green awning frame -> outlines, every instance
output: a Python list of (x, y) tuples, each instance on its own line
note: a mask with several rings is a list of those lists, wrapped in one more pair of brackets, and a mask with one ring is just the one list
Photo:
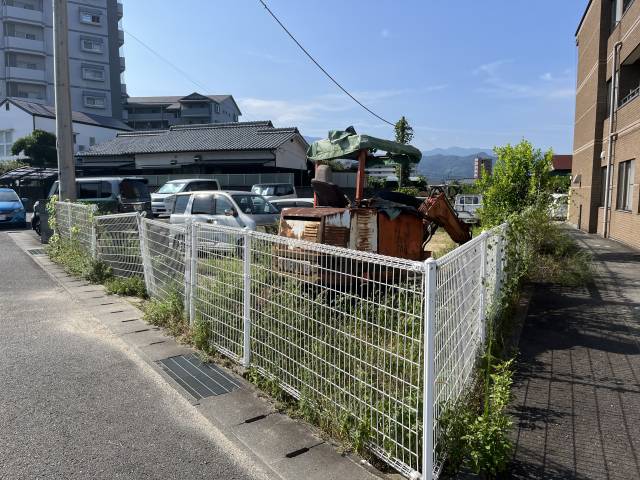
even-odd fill
[[(345, 131), (340, 130), (330, 131), (327, 139), (320, 140), (311, 144), (307, 151), (307, 156), (312, 162), (342, 159), (357, 159), (359, 154), (363, 150), (367, 151), (366, 167), (372, 167), (380, 165), (400, 164), (406, 165), (419, 163), (422, 156), (421, 152), (413, 146), (356, 133), (354, 127), (348, 127)], [(382, 156), (376, 156), (372, 154), (379, 151), (387, 152)]]

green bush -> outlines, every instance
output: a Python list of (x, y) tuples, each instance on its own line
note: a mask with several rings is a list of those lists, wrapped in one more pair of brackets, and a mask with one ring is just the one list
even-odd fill
[(124, 278), (115, 277), (106, 281), (105, 286), (108, 293), (126, 296), (132, 296), (142, 298), (147, 298), (146, 286), (143, 278), (137, 276)]
[(98, 284), (103, 283), (112, 277), (112, 272), (110, 267), (105, 263), (99, 260), (93, 259), (86, 250), (75, 240), (68, 240), (60, 238), (56, 233), (51, 238), (46, 250), (51, 260), (63, 266), (66, 272), (70, 274), (82, 277), (92, 283)]
[(148, 323), (165, 328), (173, 335), (177, 337), (188, 335), (189, 326), (184, 310), (184, 304), (181, 295), (177, 292), (171, 292), (162, 299), (152, 299), (144, 304), (143, 309), (143, 319)]

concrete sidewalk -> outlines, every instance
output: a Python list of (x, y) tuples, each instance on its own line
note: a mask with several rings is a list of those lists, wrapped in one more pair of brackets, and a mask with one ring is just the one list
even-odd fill
[[(76, 352), (76, 338), (66, 339), (64, 345), (47, 346), (46, 353), (61, 365), (67, 365), (72, 354), (76, 363), (74, 371), (46, 369), (52, 385), (63, 383), (67, 372), (80, 382), (91, 397), (99, 387), (101, 398), (107, 398), (113, 413), (105, 425), (97, 415), (95, 428), (74, 440), (81, 444), (92, 442), (98, 446), (105, 442), (119, 445), (127, 452), (149, 449), (156, 456), (154, 461), (126, 457), (128, 471), (112, 476), (112, 464), (100, 458), (100, 453), (87, 459), (70, 450), (55, 465), (65, 474), (43, 475), (59, 478), (192, 478), (306, 480), (343, 479), (374, 480), (383, 476), (355, 456), (341, 454), (338, 446), (308, 425), (281, 414), (246, 381), (228, 370), (226, 374), (239, 387), (229, 392), (201, 398), (194, 397), (156, 364), (160, 360), (193, 353), (193, 349), (177, 343), (159, 329), (143, 323), (141, 312), (124, 299), (106, 294), (103, 287), (68, 275), (61, 268), (50, 261), (32, 233), (27, 231), (0, 235), (7, 259), (17, 262), (12, 271), (20, 284), (32, 284), (38, 276), (38, 306), (42, 311), (53, 310), (49, 305), (53, 298), (84, 319), (82, 323), (74, 326), (91, 355)], [(53, 313), (33, 328), (32, 335), (12, 339), (16, 349), (26, 352), (39, 349), (43, 341), (38, 338), (52, 336), (48, 329), (68, 329), (71, 317)], [(13, 467), (2, 461), (4, 448), (0, 447), (0, 478), (32, 478), (31, 472), (46, 472), (53, 460), (35, 454), (29, 466)], [(128, 361), (120, 359), (118, 371), (110, 370), (107, 376), (101, 368), (96, 372), (90, 367), (101, 366), (104, 341), (113, 346), (111, 354), (122, 358), (125, 351)], [(32, 381), (22, 378), (15, 381), (31, 383), (57, 410), (59, 397), (37, 378)], [(118, 405), (139, 404), (143, 412), (131, 407), (132, 415), (139, 415), (139, 421), (117, 416)], [(186, 418), (195, 420), (185, 427), (205, 431), (205, 439), (188, 437), (189, 445), (181, 428)], [(16, 443), (21, 425), (12, 426), (9, 421), (10, 430), (5, 429), (7, 444)], [(25, 370), (34, 357), (26, 354), (14, 361), (16, 370)], [(175, 420), (164, 415), (169, 397), (173, 400)], [(23, 318), (8, 318), (5, 327), (10, 328), (25, 322)], [(39, 433), (51, 429), (48, 419), (36, 425)], [(142, 435), (138, 438), (135, 432), (158, 431), (158, 438)], [(72, 411), (63, 423), (76, 425)], [(100, 342), (88, 334), (93, 330), (101, 332)], [(8, 338), (0, 340), (0, 355), (5, 349)], [(13, 462), (27, 454), (13, 452)], [(185, 447), (191, 447), (193, 452), (189, 457), (184, 454)], [(65, 390), (64, 395), (74, 397), (74, 390)], [(157, 445), (166, 445), (174, 450), (160, 450)], [(144, 388), (145, 383), (154, 384), (156, 389)], [(137, 391), (144, 393), (144, 400), (135, 396)], [(80, 400), (77, 409), (87, 408)], [(116, 392), (124, 394), (126, 401), (117, 396)], [(44, 271), (32, 264), (30, 256)], [(0, 392), (0, 408), (5, 403)], [(114, 455), (110, 462), (118, 461), (119, 457)], [(74, 400), (64, 399), (65, 405)]]
[(515, 398), (511, 412), (516, 420), (514, 438), (516, 448), (510, 477), (521, 479), (635, 479), (640, 477), (640, 253), (609, 240), (572, 231), (579, 244), (593, 253), (596, 272), (594, 284), (578, 288), (538, 285), (533, 296), (520, 341), (520, 354), (514, 389)]

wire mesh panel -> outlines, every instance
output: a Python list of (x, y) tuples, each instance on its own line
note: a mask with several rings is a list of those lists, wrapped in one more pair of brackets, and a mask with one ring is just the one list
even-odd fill
[[(459, 399), (467, 386), (475, 367), (475, 363), (482, 344), (481, 295), (483, 290), (482, 279), (483, 247), (484, 237), (480, 236), (437, 261), (437, 273), (434, 344), (434, 418), (439, 418), (443, 408)], [(435, 451), (438, 451), (439, 428), (435, 422)], [(436, 465), (444, 459), (436, 457)]]
[(487, 233), (486, 242), (485, 267), (485, 280), (484, 284), (485, 290), (486, 307), (485, 309), (487, 316), (486, 323), (490, 323), (500, 300), (503, 278), (505, 257), (505, 249), (506, 223), (493, 229)]
[(67, 202), (56, 202), (56, 223), (57, 233), (64, 239), (77, 241), (87, 252), (91, 252), (93, 244), (93, 217), (96, 209), (95, 205), (90, 205)]
[(145, 278), (148, 293), (151, 297), (162, 298), (177, 294), (186, 302), (184, 297), (185, 287), (185, 260), (191, 243), (187, 237), (187, 229), (183, 226), (173, 225), (159, 221), (142, 218), (139, 223), (140, 229), (140, 236)]
[(406, 475), (420, 470), (422, 433), (422, 357), (424, 309), (424, 264), (259, 233), (251, 232), (250, 250), (251, 254), (251, 364), (273, 379), (292, 395), (310, 401), (321, 415), (325, 415), (354, 432), (360, 432), (375, 453)]
[(249, 238), (241, 229), (218, 227), (196, 223), (193, 230), (195, 238), (196, 254), (194, 259), (195, 267), (192, 277), (192, 282), (195, 322), (205, 329), (210, 345), (229, 356), (239, 361), (243, 354), (244, 345), (243, 341), (244, 301), (245, 288), (244, 281), (244, 241)]
[(123, 278), (144, 275), (139, 238), (137, 213), (128, 213), (124, 214), (95, 216), (96, 250), (96, 256), (110, 266), (114, 275)]

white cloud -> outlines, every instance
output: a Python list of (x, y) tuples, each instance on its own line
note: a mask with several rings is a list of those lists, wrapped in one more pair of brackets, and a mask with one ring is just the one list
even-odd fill
[(473, 71), (474, 75), (481, 76), (483, 85), (477, 89), (482, 93), (508, 98), (531, 98), (564, 99), (575, 96), (574, 80), (564, 72), (559, 77), (550, 72), (546, 72), (540, 75), (538, 79), (525, 83), (513, 82), (506, 78), (502, 71), (503, 66), (512, 61), (506, 60), (499, 60), (481, 65)]

